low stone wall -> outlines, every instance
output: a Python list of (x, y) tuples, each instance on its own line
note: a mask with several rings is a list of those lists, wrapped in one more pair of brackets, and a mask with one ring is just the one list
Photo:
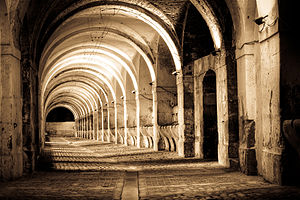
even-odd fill
[(72, 137), (70, 136), (75, 136), (75, 122), (47, 122), (46, 125), (46, 131), (49, 135), (54, 136), (67, 136)]

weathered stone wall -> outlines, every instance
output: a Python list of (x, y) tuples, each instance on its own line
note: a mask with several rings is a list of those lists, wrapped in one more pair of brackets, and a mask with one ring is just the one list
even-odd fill
[(23, 156), (22, 129), (22, 117), (20, 112), (22, 109), (21, 84), (20, 56), (20, 52), (11, 45), (4, 44), (0, 46), (1, 50), (1, 65), (0, 82), (2, 94), (0, 103), (1, 111), (1, 117), (0, 128), (1, 134), (0, 138), (1, 146), (0, 155), (1, 159), (0, 166), (0, 178), (5, 180), (12, 179), (16, 178), (22, 175), (23, 171)]
[(157, 72), (157, 83), (156, 88), (158, 107), (157, 116), (158, 114), (158, 125), (168, 125), (173, 123), (172, 115), (173, 113), (173, 107), (177, 105), (177, 94), (175, 80), (175, 76), (171, 73), (175, 71), (175, 67), (170, 53), (164, 41), (159, 37), (158, 45), (157, 60), (157, 64), (156, 68)]
[(228, 145), (233, 145), (229, 142), (230, 134), (238, 134), (235, 132), (229, 132), (229, 126), (230, 120), (228, 114), (228, 108), (229, 100), (228, 102), (227, 77), (227, 67), (225, 59), (226, 57), (224, 53), (220, 53), (222, 54), (215, 56), (211, 55), (201, 58), (194, 62), (194, 81), (195, 85), (194, 89), (195, 123), (195, 135), (196, 139), (195, 144), (195, 153), (197, 157), (203, 158), (203, 138), (204, 134), (203, 123), (203, 79), (206, 72), (210, 69), (216, 72), (216, 84), (217, 92), (216, 90), (217, 100), (217, 121), (219, 142), (218, 145), (218, 157), (219, 163), (226, 166), (230, 166), (230, 160), (229, 149), (232, 148)]
[(46, 131), (48, 135), (55, 136), (61, 136), (74, 137), (75, 135), (75, 122), (47, 122), (46, 125)]
[[(283, 120), (299, 118), (299, 62), (299, 44), (298, 35), (289, 31), (298, 22), (293, 14), (298, 10), (288, 3), (279, 2), (286, 8), (280, 10), (280, 16), (286, 22), (280, 21), (278, 13), (278, 1), (240, 1), (236, 0), (214, 1), (201, 1), (205, 3), (214, 11), (203, 17), (208, 22), (216, 22), (220, 24), (207, 23), (211, 30), (212, 25), (219, 29), (223, 35), (225, 46), (236, 46), (236, 52), (226, 51), (214, 57), (210, 55), (195, 62), (194, 67), (194, 81), (191, 74), (185, 74), (187, 70), (177, 78), (178, 89), (181, 93), (176, 97), (172, 93), (176, 93), (175, 76), (170, 75), (175, 70), (167, 47), (159, 40), (158, 54), (156, 63), (158, 78), (155, 90), (157, 96), (158, 114), (153, 105), (154, 118), (158, 115), (158, 119), (153, 123), (164, 125), (179, 123), (178, 131), (183, 134), (178, 137), (181, 155), (192, 155), (194, 146), (190, 143), (195, 135), (195, 150), (196, 156), (203, 157), (202, 147), (203, 139), (203, 128), (201, 111), (202, 99), (202, 80), (205, 73), (208, 69), (215, 70), (217, 78), (218, 124), (219, 140), (219, 162), (228, 166), (230, 162), (237, 159), (237, 149), (239, 144), (239, 158), (241, 170), (247, 174), (253, 174), (257, 172), (270, 182), (286, 184), (290, 178), (299, 179), (299, 159), (292, 148), (283, 137), (281, 124)], [(6, 11), (1, 11), (1, 20), (6, 19), (5, 23), (1, 23), (1, 46), (0, 50), (1, 60), (0, 82), (1, 144), (1, 178), (8, 179), (22, 175), (22, 158), (29, 169), (34, 169), (34, 152), (39, 150), (38, 142), (43, 140), (38, 135), (37, 127), (39, 123), (36, 119), (44, 119), (38, 115), (37, 97), (38, 93), (37, 62), (45, 43), (59, 23), (54, 18), (69, 5), (70, 1), (56, 1), (51, 4), (54, 8), (47, 11), (44, 20), (37, 17), (41, 14), (35, 11), (44, 7), (45, 2), (33, 1), (32, 5), (26, 10), (31, 1), (22, 1), (0, 0), (8, 6)], [(178, 0), (174, 1), (150, 1), (167, 16), (156, 14), (163, 17), (167, 27), (171, 27), (165, 16), (169, 17), (174, 25), (179, 36), (183, 36), (184, 21), (187, 1)], [(130, 136), (135, 137), (134, 127), (138, 125), (136, 113), (136, 96), (130, 92), (134, 89), (129, 76), (125, 77), (127, 97), (128, 124), (131, 128)], [(151, 125), (151, 102), (140, 97), (141, 113), (141, 125)], [(82, 129), (86, 137), (95, 138), (96, 124), (96, 114), (92, 121), (89, 115), (82, 120)], [(104, 108), (104, 129), (111, 129), (120, 125), (115, 123), (114, 108)], [(150, 97), (151, 94), (145, 74), (139, 73), (142, 85), (141, 93)], [(239, 131), (236, 128), (236, 87), (238, 86)], [(257, 25), (252, 21), (257, 17), (262, 17), (267, 15), (266, 24)], [(201, 35), (194, 32), (186, 32), (190, 42), (195, 42), (194, 37)], [(187, 57), (193, 60), (195, 51), (187, 46)], [(225, 1), (230, 9), (233, 25), (224, 6)], [(160, 134), (169, 137), (169, 132), (162, 128)], [(170, 148), (170, 142), (164, 139), (165, 148)], [(142, 60), (137, 60), (142, 69), (145, 65)], [(41, 31), (33, 31), (35, 26), (39, 26)], [(118, 107), (118, 117), (124, 115)], [(106, 131), (107, 137), (111, 139), (111, 133)], [(151, 146), (148, 136), (146, 146)], [(22, 56), (15, 47), (20, 47)], [(38, 32), (48, 34), (38, 36)], [(194, 105), (189, 101), (194, 97)], [(111, 97), (109, 97), (109, 107), (111, 107)], [(155, 50), (156, 45), (149, 45)], [(22, 59), (22, 66), (20, 69), (20, 59)], [(234, 59), (238, 62), (236, 69)], [(195, 118), (194, 125), (190, 120)], [(77, 8), (75, 4), (70, 10)], [(147, 4), (148, 8), (156, 9)], [(38, 47), (35, 53), (35, 43)], [(66, 11), (62, 18), (69, 13)], [(193, 24), (191, 19), (188, 23)]]
[(143, 58), (140, 55), (139, 59), (138, 68), (139, 69), (138, 76), (139, 91), (140, 109), (140, 126), (149, 126), (153, 125), (152, 114), (153, 116), (153, 100), (152, 87), (150, 83), (152, 82), (149, 70)]

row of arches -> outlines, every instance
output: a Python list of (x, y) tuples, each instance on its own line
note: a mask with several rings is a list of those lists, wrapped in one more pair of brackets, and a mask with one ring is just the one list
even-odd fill
[[(72, 4), (55, 18), (48, 16), (51, 10), (45, 11), (44, 15), (31, 30), (35, 30), (31, 36), (25, 25), (21, 31), (21, 51), (29, 53), (22, 55), (23, 70), (29, 74), (28, 83), (39, 85), (36, 89), (30, 88), (29, 94), (37, 90), (36, 96), (24, 93), (25, 108), (28, 108), (30, 117), (23, 119), (23, 129), (35, 130), (24, 134), (25, 138), (35, 138), (34, 141), (38, 141), (37, 148), (42, 151), (45, 139), (45, 124), (47, 114), (52, 110), (59, 107), (65, 107), (73, 113), (76, 123), (76, 135), (92, 139), (100, 139), (153, 148), (157, 150), (162, 149), (177, 151), (180, 156), (201, 156), (202, 147), (196, 151), (195, 142), (195, 129), (190, 129), (193, 125), (194, 117), (189, 114), (193, 101), (191, 88), (190, 75), (193, 68), (184, 66), (189, 64), (183, 62), (184, 51), (176, 32), (175, 26), (165, 14), (150, 3), (140, 1), (136, 3), (126, 0), (118, 2), (84, 1)], [(192, 1), (187, 7), (187, 17), (189, 12), (196, 16), (196, 20), (186, 19), (189, 28), (198, 18), (202, 20), (201, 28), (205, 29), (206, 38), (213, 42), (209, 43), (211, 50), (226, 52), (226, 46), (222, 37), (222, 28), (217, 19), (213, 8), (206, 2), (200, 2)], [(39, 105), (38, 113), (33, 112), (32, 101)], [(225, 160), (219, 162), (228, 166), (228, 156), (224, 156)], [(32, 116), (36, 116), (39, 122), (35, 127)], [(35, 151), (31, 146), (28, 150), (28, 157)], [(27, 82), (23, 80), (23, 87), (30, 86)], [(25, 37), (32, 38), (38, 38), (27, 42)], [(200, 16), (205, 14), (204, 21)], [(188, 34), (180, 36), (185, 38)], [(34, 80), (34, 75), (39, 78)]]
[[(174, 1), (170, 4), (148, 0), (138, 0), (102, 1), (94, 0), (41, 2), (37, 0), (23, 1), (0, 0), (0, 18), (1, 62), (0, 79), (1, 145), (1, 177), (18, 177), (25, 171), (33, 170), (38, 157), (44, 146), (46, 116), (55, 108), (64, 107), (72, 111), (76, 122), (77, 136), (86, 137), (93, 139), (109, 139), (120, 143), (152, 148), (176, 151), (181, 157), (218, 158), (220, 165), (236, 167), (248, 174), (261, 174), (270, 182), (282, 183), (283, 176), (290, 177), (292, 173), (288, 171), (290, 161), (295, 160), (295, 156), (285, 152), (290, 148), (281, 133), (282, 121), (292, 117), (298, 117), (297, 98), (291, 98), (292, 93), (297, 95), (299, 82), (297, 78), (297, 56), (293, 53), (284, 53), (296, 49), (287, 24), (296, 22), (295, 18), (287, 10), (294, 8), (288, 3), (274, 1), (198, 0)], [(264, 17), (263, 24), (257, 25), (252, 21), (259, 17)]]
[[(126, 3), (118, 5), (103, 5), (99, 2), (94, 4), (86, 4), (83, 9), (80, 4), (70, 8), (79, 10), (63, 22), (49, 37), (40, 56), (41, 96), (41, 122), (45, 121), (45, 116), (53, 109), (59, 106), (64, 106), (73, 112), (76, 123), (76, 136), (117, 142), (122, 140), (124, 144), (135, 144), (139, 147), (148, 146), (146, 138), (150, 137), (155, 151), (162, 148), (176, 150), (182, 156), (192, 156), (184, 150), (185, 131), (184, 126), (184, 119), (178, 119), (185, 114), (183, 110), (184, 104), (190, 104), (187, 100), (182, 102), (185, 94), (184, 87), (178, 88), (176, 84), (184, 85), (180, 55), (179, 45), (175, 30), (163, 13), (155, 13), (162, 17), (159, 21), (143, 9), (134, 9)], [(217, 49), (221, 49), (221, 41), (220, 28), (216, 21), (211, 25), (205, 28), (213, 33), (213, 46)], [(151, 126), (151, 132), (147, 131), (147, 135), (143, 134), (142, 128)], [(45, 125), (41, 123), (41, 140), (45, 129)], [(150, 6), (145, 9), (156, 9)], [(204, 8), (209, 9), (204, 3)], [(178, 101), (184, 103), (178, 105)], [(168, 126), (165, 132), (164, 126)], [(193, 12), (198, 13), (195, 8)]]

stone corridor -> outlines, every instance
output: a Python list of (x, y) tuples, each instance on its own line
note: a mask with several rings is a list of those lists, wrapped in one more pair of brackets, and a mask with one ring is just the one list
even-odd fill
[(157, 152), (151, 149), (141, 149), (131, 146), (126, 146), (118, 144), (108, 143), (69, 137), (51, 137), (46, 144), (43, 157), (39, 159), (38, 171), (29, 176), (25, 176), (15, 181), (0, 183), (0, 199), (111, 199), (232, 199), (289, 199), (291, 200), (300, 199), (300, 188), (287, 186), (280, 186), (266, 182), (259, 176), (247, 176), (239, 172), (222, 167), (217, 162), (206, 160), (202, 160), (194, 158), (181, 158), (174, 152), (161, 151)]

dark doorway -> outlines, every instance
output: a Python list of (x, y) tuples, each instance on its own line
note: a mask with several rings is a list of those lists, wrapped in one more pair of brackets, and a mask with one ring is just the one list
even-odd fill
[(203, 148), (204, 158), (217, 160), (218, 158), (218, 141), (217, 120), (217, 114), (216, 93), (216, 75), (214, 71), (210, 70), (206, 72), (206, 74), (203, 81), (203, 109), (204, 131), (204, 141)]
[(58, 107), (50, 111), (46, 118), (46, 122), (61, 122), (74, 121), (74, 116), (70, 110), (66, 108), (62, 107)]

